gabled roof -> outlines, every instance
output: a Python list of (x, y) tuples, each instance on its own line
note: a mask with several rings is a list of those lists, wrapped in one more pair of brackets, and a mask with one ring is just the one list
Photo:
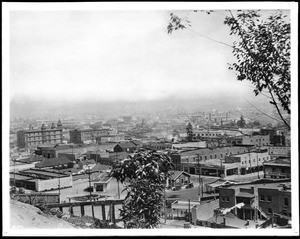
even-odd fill
[(118, 144), (121, 148), (129, 148), (136, 147), (136, 145), (132, 142), (121, 142), (119, 143), (115, 146), (115, 148)]
[(37, 164), (36, 165), (37, 168), (51, 167), (56, 166), (62, 165), (71, 162), (66, 156), (60, 156), (56, 158), (46, 158), (41, 162)]
[(190, 174), (187, 173), (183, 171), (170, 171), (171, 175), (170, 178), (173, 180), (175, 180), (183, 174), (186, 176), (190, 177)]

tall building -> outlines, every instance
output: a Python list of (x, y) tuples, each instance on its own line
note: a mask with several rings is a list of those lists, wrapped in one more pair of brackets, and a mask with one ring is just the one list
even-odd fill
[(19, 131), (17, 133), (17, 146), (20, 148), (34, 148), (42, 144), (47, 144), (52, 145), (60, 143), (62, 143), (63, 134), (62, 133), (62, 124), (60, 120), (59, 120), (56, 127), (54, 123), (52, 123), (51, 128), (46, 128), (45, 124), (42, 124), (42, 125), (41, 129), (34, 129), (30, 124), (29, 130), (25, 130)]
[(95, 140), (99, 140), (101, 136), (105, 136), (110, 135), (110, 130), (108, 129), (104, 129), (94, 130), (92, 129), (80, 130), (74, 129), (76, 130), (72, 130), (69, 132), (70, 136), (70, 143), (80, 144), (88, 142)]

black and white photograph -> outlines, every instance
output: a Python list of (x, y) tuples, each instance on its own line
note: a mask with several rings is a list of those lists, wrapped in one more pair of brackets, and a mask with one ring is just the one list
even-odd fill
[(2, 236), (220, 236), (299, 236), (299, 189), (298, 106), (298, 2), (66, 2), (2, 2), (2, 219)]

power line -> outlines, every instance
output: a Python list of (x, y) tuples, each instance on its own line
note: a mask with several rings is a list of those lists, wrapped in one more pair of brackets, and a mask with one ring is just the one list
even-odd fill
[(249, 103), (251, 105), (257, 110), (261, 113), (267, 116), (268, 117), (273, 119), (279, 122), (281, 122), (281, 121), (265, 113), (259, 109), (247, 100), (248, 99), (242, 98)]

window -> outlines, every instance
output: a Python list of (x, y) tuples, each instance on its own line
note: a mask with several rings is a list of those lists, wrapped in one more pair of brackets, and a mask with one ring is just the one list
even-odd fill
[(275, 172), (276, 172), (276, 168), (272, 168), (272, 171)]
[(226, 197), (226, 201), (229, 202), (229, 197)]
[(243, 160), (242, 162), (242, 166), (244, 164)]
[(267, 208), (267, 212), (268, 214), (272, 214), (272, 208)]
[(255, 159), (253, 159), (253, 162), (255, 162)]
[(205, 156), (205, 160), (207, 160), (207, 156)]
[(225, 202), (226, 201), (226, 197), (222, 196), (222, 202)]
[(251, 160), (249, 160), (249, 163), (251, 163)]
[(267, 202), (271, 202), (272, 200), (272, 198), (269, 194), (267, 197)]
[(284, 198), (284, 206), (289, 206), (289, 202), (288, 198)]
[(258, 160), (261, 161), (260, 157)]
[(215, 155), (215, 158), (217, 158), (217, 155)]
[(265, 201), (265, 195), (260, 195), (260, 201)]
[(210, 155), (210, 159), (212, 159), (212, 155)]
[(221, 154), (221, 159), (223, 156), (223, 154)]

